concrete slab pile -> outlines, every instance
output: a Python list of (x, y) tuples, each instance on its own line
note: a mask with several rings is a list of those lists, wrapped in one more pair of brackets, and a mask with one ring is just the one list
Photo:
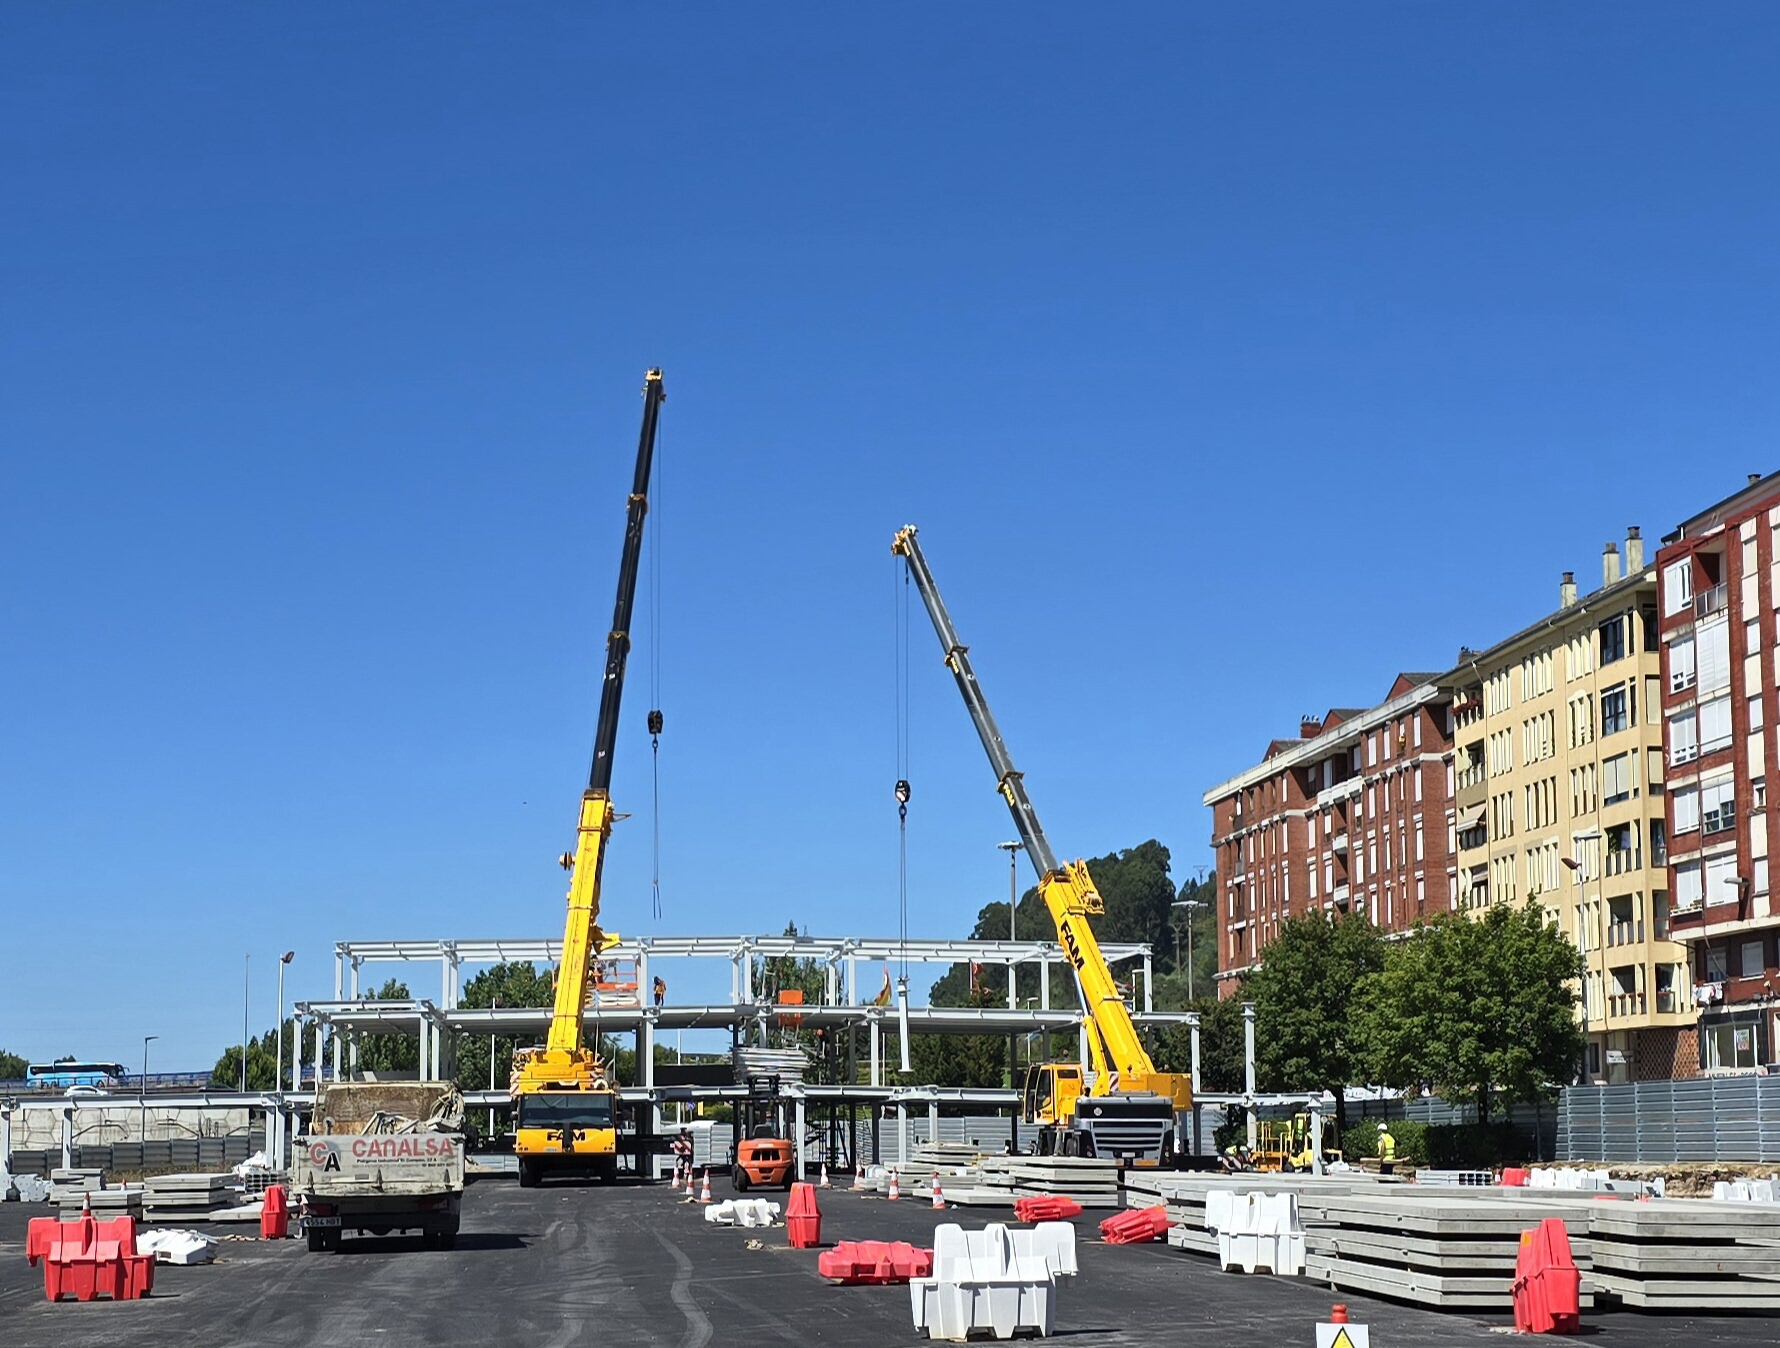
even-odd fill
[(227, 1172), (160, 1175), (151, 1177), (146, 1183), (142, 1206), (145, 1218), (150, 1221), (200, 1221), (211, 1211), (239, 1203), (240, 1193), (235, 1178)]
[(1592, 1277), (1602, 1291), (1633, 1308), (1717, 1313), (1734, 1310), (1780, 1311), (1780, 1208), (1742, 1202), (1674, 1199), (1649, 1202), (1602, 1202), (1593, 1208), (1590, 1225), (1595, 1267)]

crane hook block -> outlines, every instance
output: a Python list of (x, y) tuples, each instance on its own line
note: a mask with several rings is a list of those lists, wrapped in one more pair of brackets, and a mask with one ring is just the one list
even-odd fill
[(899, 779), (895, 786), (895, 797), (899, 804), (906, 805), (911, 800), (911, 788), (908, 779)]
[(662, 711), (658, 709), (653, 709), (648, 712), (647, 719), (647, 730), (652, 735), (660, 735), (664, 728), (664, 719)]

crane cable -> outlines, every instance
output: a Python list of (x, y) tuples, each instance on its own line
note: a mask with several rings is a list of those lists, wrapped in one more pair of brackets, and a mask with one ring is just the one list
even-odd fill
[(649, 588), (651, 708), (647, 717), (647, 727), (651, 738), (652, 772), (652, 906), (654, 919), (662, 918), (659, 744), (665, 721), (660, 707), (661, 657), (661, 486), (663, 475), (660, 435), (657, 429), (654, 469), (654, 500), (651, 512), (656, 518), (648, 539), (650, 558), (650, 584)]
[[(908, 806), (912, 793), (908, 776), (909, 743), (908, 614), (910, 577), (904, 559), (893, 558), (893, 623), (895, 635), (896, 768), (898, 776), (895, 786), (899, 824), (899, 924), (902, 980), (906, 983), (908, 971), (907, 951), (908, 931), (907, 893), (908, 865), (907, 829)], [(899, 571), (901, 584), (896, 584)]]

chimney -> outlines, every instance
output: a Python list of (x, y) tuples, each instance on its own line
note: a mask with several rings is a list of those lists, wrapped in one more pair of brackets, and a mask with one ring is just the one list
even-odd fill
[(1640, 573), (1645, 567), (1644, 548), (1640, 527), (1636, 526), (1629, 526), (1627, 535), (1625, 553), (1625, 568), (1628, 576)]
[(1762, 479), (1762, 474), (1758, 473), (1748, 473), (1747, 478), (1748, 486), (1753, 486), (1759, 483)]
[(1560, 589), (1560, 608), (1567, 608), (1575, 605), (1578, 597), (1574, 573), (1566, 570), (1563, 574)]
[(1300, 739), (1312, 739), (1321, 733), (1322, 723), (1319, 717), (1303, 716), (1300, 723)]
[(1609, 587), (1615, 584), (1621, 579), (1620, 556), (1617, 545), (1609, 541), (1605, 546), (1602, 558), (1603, 587)]

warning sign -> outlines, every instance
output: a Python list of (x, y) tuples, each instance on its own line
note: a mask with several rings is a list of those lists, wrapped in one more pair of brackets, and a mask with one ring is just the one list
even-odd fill
[(1316, 1348), (1370, 1348), (1369, 1327), (1364, 1325), (1346, 1324), (1318, 1323), (1316, 1327)]

